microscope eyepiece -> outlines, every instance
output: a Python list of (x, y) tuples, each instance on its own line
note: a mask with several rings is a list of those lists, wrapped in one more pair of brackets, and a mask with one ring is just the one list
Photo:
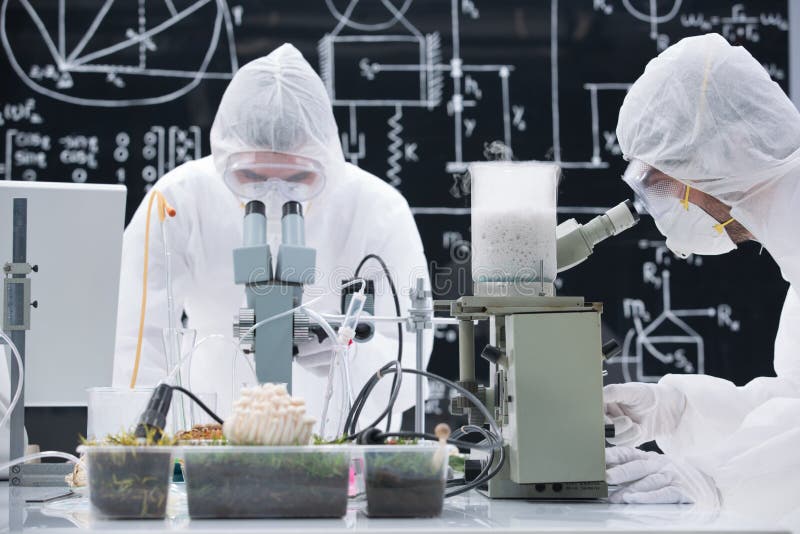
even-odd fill
[(633, 203), (630, 199), (627, 199), (624, 203), (626, 207), (630, 210), (630, 212), (633, 217), (635, 222), (639, 222), (640, 218), (640, 215), (636, 209)]
[(294, 214), (302, 216), (303, 214), (302, 210), (302, 206), (299, 202), (295, 201), (289, 201), (284, 203), (282, 209), (282, 215), (283, 217)]
[(245, 209), (245, 215), (250, 215), (248, 214), (256, 213), (261, 215), (265, 215), (265, 205), (261, 201), (255, 200), (251, 200), (246, 204)]

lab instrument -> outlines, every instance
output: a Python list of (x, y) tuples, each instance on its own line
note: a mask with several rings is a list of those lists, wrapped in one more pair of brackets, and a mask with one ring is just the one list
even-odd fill
[(506, 296), (516, 291), (526, 291), (536, 294), (553, 295), (557, 264), (554, 234), (556, 225), (556, 195), (560, 169), (552, 164), (537, 162), (490, 161), (470, 164), (469, 170), (472, 192), (472, 275), (476, 291), (483, 295)]
[[(24, 451), (24, 406), (86, 406), (86, 388), (110, 384), (126, 191), (124, 186), (7, 181), (0, 183), (0, 213), (10, 214), (11, 220), (0, 226), (0, 262), (4, 267), (3, 329), (9, 332), (23, 359), (25, 388), (11, 418), (11, 458), (20, 458)], [(12, 468), (12, 483), (24, 485), (41, 483), (51, 476), (63, 479), (64, 466), (19, 465)], [(13, 392), (19, 379), (17, 366), (11, 366)]]
[(252, 200), (245, 206), (243, 246), (233, 250), (234, 278), (236, 283), (245, 286), (247, 307), (242, 309), (234, 320), (234, 336), (239, 339), (245, 351), (254, 353), (257, 380), (261, 383), (284, 383), (291, 393), (294, 343), (310, 340), (309, 320), (301, 311), (294, 311), (301, 303), (304, 285), (313, 283), (316, 253), (314, 249), (306, 246), (304, 221), (302, 207), (298, 201), (287, 201), (282, 208), (281, 231), (282, 242), (278, 249), (276, 266), (273, 271), (271, 250), (267, 240), (267, 221), (265, 205), (257, 200)]
[[(478, 179), (472, 182), (472, 203), (483, 208), (473, 211), (473, 232), (482, 232), (481, 220), (485, 212), (500, 211), (503, 205), (487, 209), (485, 202), (499, 202), (515, 190), (524, 188), (528, 198), (538, 199), (537, 217), (528, 219), (535, 242), (529, 242), (524, 225), (498, 233), (506, 248), (498, 261), (513, 265), (507, 255), (521, 254), (517, 261), (522, 265), (537, 259), (540, 270), (534, 278), (512, 276), (507, 279), (487, 279), (481, 274), (473, 279), (475, 295), (434, 303), (434, 308), (459, 320), (459, 384), (470, 391), (488, 407), (501, 431), (508, 460), (488, 483), (487, 495), (498, 498), (598, 498), (607, 496), (605, 477), (605, 431), (602, 394), (603, 358), (616, 350), (616, 343), (603, 344), (601, 336), (602, 303), (588, 303), (581, 297), (555, 296), (553, 282), (556, 265), (561, 271), (579, 263), (591, 253), (595, 244), (635, 224), (639, 220), (629, 203), (622, 203), (582, 226), (572, 219), (556, 228), (553, 217), (542, 215), (555, 212), (554, 178), (560, 173), (555, 164), (493, 162), (477, 165)], [(479, 355), (490, 362), (490, 386), (478, 385), (475, 375), (474, 321), (489, 321), (490, 342)], [(480, 426), (487, 422), (484, 416), (467, 398), (458, 395), (452, 402), (453, 414), (467, 414), (470, 424)], [(498, 244), (484, 235), (473, 236), (473, 256), (493, 261)], [(498, 168), (498, 187), (513, 188), (504, 195), (483, 185), (491, 181), (492, 167)], [(513, 246), (522, 239), (526, 250), (518, 250)], [(558, 251), (558, 258), (550, 256), (551, 251)], [(504, 284), (498, 292), (498, 281)]]

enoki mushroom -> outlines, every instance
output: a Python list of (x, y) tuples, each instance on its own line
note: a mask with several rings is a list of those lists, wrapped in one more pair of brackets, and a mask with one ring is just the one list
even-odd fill
[(316, 419), (306, 414), (306, 408), (304, 399), (292, 398), (283, 384), (263, 384), (265, 385), (242, 389), (241, 397), (234, 403), (232, 415), (225, 421), (223, 428), (224, 434), (230, 443), (238, 445), (305, 445), (309, 443)]

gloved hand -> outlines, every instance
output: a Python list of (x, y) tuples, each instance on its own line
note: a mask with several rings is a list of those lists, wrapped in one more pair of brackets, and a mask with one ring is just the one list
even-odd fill
[(646, 452), (628, 447), (606, 448), (607, 480), (609, 485), (616, 485), (616, 488), (609, 488), (609, 501), (613, 503), (644, 504), (679, 504), (692, 503), (704, 506), (716, 507), (720, 504), (719, 494), (713, 479), (691, 465), (687, 461), (652, 452)]
[(334, 354), (333, 350), (334, 346), (333, 342), (328, 337), (321, 343), (315, 339), (297, 345), (298, 352), (295, 356), (296, 361), (306, 369), (312, 369), (321, 368), (324, 373), (328, 372), (324, 370), (329, 366)]
[(606, 416), (615, 425), (615, 437), (607, 439), (610, 443), (620, 446), (637, 446), (673, 432), (677, 427), (686, 405), (685, 395), (679, 390), (669, 385), (632, 382), (624, 384), (614, 384), (604, 387), (603, 392)]

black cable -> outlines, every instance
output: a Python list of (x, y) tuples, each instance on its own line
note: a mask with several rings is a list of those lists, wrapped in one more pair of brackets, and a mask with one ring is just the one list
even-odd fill
[[(464, 493), (474, 488), (478, 488), (496, 475), (502, 468), (505, 462), (505, 451), (501, 443), (499, 450), (500, 458), (496, 467), (492, 471), (492, 466), (495, 459), (496, 449), (493, 449), (485, 465), (479, 474), (471, 481), (461, 488), (453, 490), (447, 493), (445, 497), (450, 497)], [(491, 433), (480, 427), (472, 425), (467, 425), (461, 430), (467, 429), (464, 434), (465, 435), (476, 432), (481, 434), (487, 441), (491, 441), (494, 437)]]
[(485, 483), (498, 474), (503, 467), (506, 460), (504, 448), (500, 447), (499, 452), (500, 457), (496, 467), (481, 478), (481, 475), (491, 467), (495, 455), (491, 455), (486, 466), (479, 476), (469, 483), (462, 487), (447, 493), (445, 496), (450, 497), (456, 496), (478, 487)]
[(218, 423), (223, 425), (224, 421), (220, 417), (209, 408), (196, 396), (190, 391), (180, 386), (171, 386), (172, 389), (179, 391), (188, 397), (197, 404), (211, 417)]
[(392, 382), (394, 386), (391, 391), (389, 400), (385, 409), (368, 428), (375, 428), (389, 414), (390, 414), (399, 395), (402, 382), (402, 375), (396, 371), (403, 371), (399, 362), (393, 360), (384, 365), (378, 372), (372, 375), (357, 396), (346, 419), (344, 432), (347, 440), (356, 440), (363, 432), (357, 432), (357, 427), (361, 412), (370, 394), (382, 377), (391, 372), (396, 374), (397, 380)]
[[(447, 443), (460, 448), (467, 448), (471, 449), (493, 451), (497, 449), (499, 441), (489, 440), (487, 445), (483, 445), (480, 443), (476, 443), (464, 441), (458, 439), (448, 438)], [(436, 435), (425, 433), (417, 433), (413, 431), (396, 431), (398, 432), (382, 433), (381, 438), (390, 438), (394, 437), (406, 439), (422, 439), (432, 441), (438, 441), (439, 439)]]
[[(397, 291), (388, 268), (386, 264), (382, 258), (376, 254), (370, 253), (364, 257), (356, 268), (354, 278), (358, 278), (359, 273), (366, 262), (373, 259), (379, 263), (390, 286), (394, 302), (397, 317), (401, 318), (401, 311), (399, 299)], [(398, 350), (397, 361), (402, 365), (403, 345), (403, 331), (402, 324), (398, 321)], [(387, 418), (386, 430), (390, 431), (392, 415), (390, 411)], [(399, 373), (393, 378), (392, 389), (394, 389)]]
[[(442, 383), (456, 390), (481, 411), (487, 421), (493, 421), (493, 416), (479, 399), (472, 393), (459, 384), (438, 375), (425, 371), (413, 369), (400, 368), (395, 361), (391, 361), (372, 376), (367, 382), (359, 393), (347, 418), (351, 428), (356, 428), (360, 411), (359, 407), (366, 402), (366, 398), (380, 379), (391, 373), (404, 373), (420, 375)], [(419, 434), (409, 431), (401, 431), (407, 435), (416, 435), (426, 440), (430, 434)], [(394, 400), (390, 400), (384, 413), (392, 410)], [(348, 435), (345, 439), (356, 439), (361, 433), (354, 435)], [(496, 446), (502, 443), (496, 435), (494, 441)], [(396, 399), (396, 395), (392, 396)]]
[(472, 489), (480, 487), (484, 482), (484, 478), (488, 473), (489, 469), (490, 469), (495, 457), (494, 451), (492, 451), (486, 464), (478, 475), (471, 481), (467, 482), (466, 479), (456, 479), (464, 482), (459, 482), (456, 489), (452, 489), (445, 493), (445, 497), (452, 497), (466, 492)]
[[(347, 418), (346, 427), (347, 440), (357, 439), (370, 429), (374, 429), (386, 413), (392, 410), (399, 388), (392, 391), (393, 395), (384, 411), (375, 423), (360, 433), (355, 432), (360, 414), (371, 392), (380, 380), (388, 374), (393, 373), (402, 381), (402, 373), (416, 374), (438, 381), (458, 391), (477, 407), (489, 421), (493, 421), (490, 412), (472, 393), (458, 384), (435, 374), (414, 369), (403, 369), (393, 360), (385, 365), (369, 379), (357, 396)], [(481, 486), (498, 474), (505, 464), (506, 458), (502, 437), (498, 434), (474, 425), (465, 425), (459, 429), (459, 437), (474, 433), (480, 433), (485, 439), (486, 444), (467, 442), (451, 438), (446, 442), (461, 448), (491, 450), (490, 455), (484, 467), (475, 479), (469, 482), (458, 480), (458, 487), (446, 493), (446, 497), (456, 496)], [(432, 434), (408, 431), (379, 433), (378, 438), (383, 439), (390, 437), (412, 438), (438, 441), (438, 437)], [(492, 469), (497, 453), (500, 458)], [(448, 481), (449, 487), (453, 485)]]

